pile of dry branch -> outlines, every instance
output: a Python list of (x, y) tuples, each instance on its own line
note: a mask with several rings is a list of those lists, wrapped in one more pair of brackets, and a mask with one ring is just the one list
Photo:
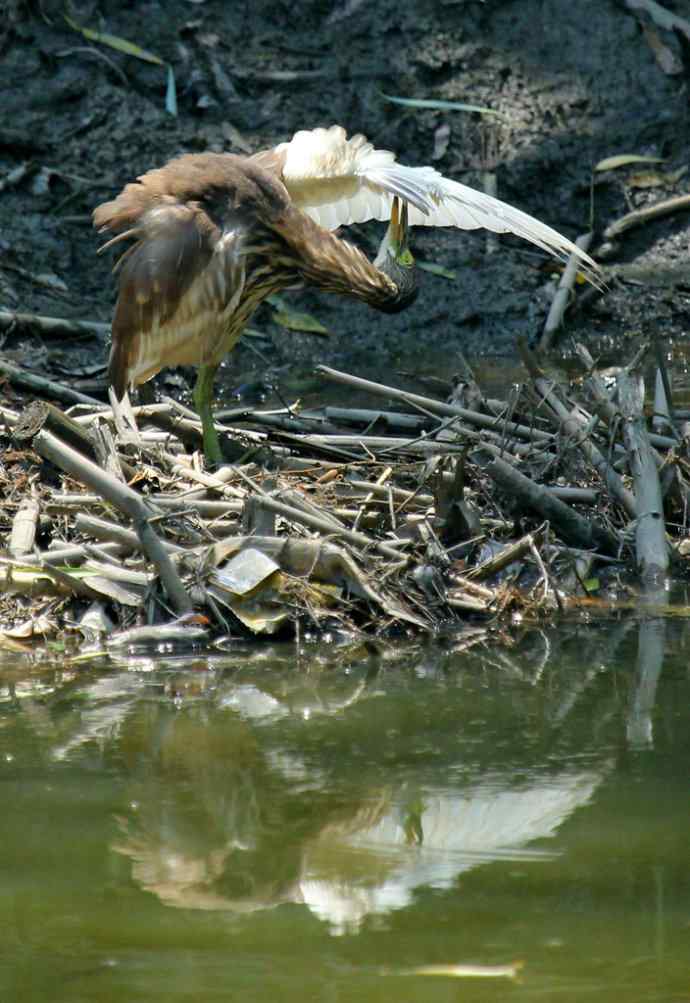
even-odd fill
[(682, 417), (669, 412), (662, 366), (659, 371), (662, 431), (650, 432), (636, 369), (644, 353), (606, 382), (581, 348), (582, 376), (568, 387), (544, 376), (525, 352), (529, 380), (507, 401), (487, 399), (468, 371), (446, 401), (381, 385), (321, 367), (323, 378), (369, 393), (376, 407), (262, 410), (239, 409), (219, 415), (218, 430), (233, 462), (210, 474), (200, 460), (200, 426), (194, 414), (171, 400), (134, 409), (141, 433), (130, 442), (117, 435), (110, 409), (81, 403), (64, 410), (37, 400), (20, 412), (0, 407), (0, 514), (7, 543), (0, 559), (2, 582), (0, 628), (6, 641), (45, 632), (51, 624), (78, 623), (86, 610), (101, 609), (116, 630), (203, 613), (209, 631), (228, 634), (343, 628), (370, 632), (427, 630), (475, 617), (540, 616), (600, 601), (635, 573), (649, 583), (667, 578), (672, 557), (685, 561), (689, 461)]

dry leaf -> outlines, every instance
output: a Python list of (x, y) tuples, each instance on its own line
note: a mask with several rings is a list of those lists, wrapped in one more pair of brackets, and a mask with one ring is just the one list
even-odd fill
[(350, 594), (363, 598), (384, 610), (387, 615), (423, 627), (427, 626), (426, 622), (400, 601), (378, 591), (350, 555), (335, 544), (310, 539), (254, 536), (229, 538), (203, 549), (204, 561), (216, 566), (246, 546), (255, 547), (275, 560), (286, 574), (346, 588)]
[(213, 574), (213, 583), (238, 596), (245, 596), (253, 592), (279, 569), (279, 565), (273, 559), (254, 547), (247, 547), (234, 556), (220, 569)]
[(614, 170), (627, 165), (641, 163), (664, 163), (663, 158), (633, 154), (623, 154), (611, 156), (600, 161), (592, 168), (596, 172), (601, 172), (610, 170)]
[(687, 171), (687, 166), (685, 165), (678, 170), (671, 172), (645, 171), (635, 173), (626, 179), (626, 185), (633, 188), (644, 189), (658, 187), (672, 187)]
[(217, 600), (231, 611), (243, 625), (256, 634), (274, 634), (289, 618), (291, 614), (290, 608), (282, 604), (260, 600), (252, 599), (233, 598), (230, 593), (209, 586), (208, 591)]
[(249, 154), (253, 153), (251, 145), (233, 124), (225, 120), (221, 125), (221, 131), (232, 147), (240, 150), (245, 153)]
[(435, 130), (434, 137), (434, 148), (431, 156), (432, 160), (439, 160), (444, 156), (448, 148), (450, 137), (450, 127), (447, 123), (443, 123)]
[(682, 63), (674, 53), (662, 40), (655, 28), (647, 24), (642, 24), (642, 29), (644, 36), (654, 55), (657, 63), (664, 73), (668, 75), (677, 75), (681, 73), (683, 69)]

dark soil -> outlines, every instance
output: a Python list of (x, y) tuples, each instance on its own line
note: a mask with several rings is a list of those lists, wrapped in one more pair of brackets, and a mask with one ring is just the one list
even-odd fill
[[(573, 238), (589, 228), (591, 205), (598, 232), (631, 208), (686, 190), (688, 175), (665, 187), (637, 188), (630, 183), (633, 167), (605, 174), (591, 188), (592, 166), (605, 156), (632, 153), (664, 157), (660, 170), (670, 174), (688, 163), (687, 49), (682, 40), (612, 0), (339, 0), (287, 0), (124, 2), (10, 2), (0, 20), (0, 180), (26, 160), (38, 171), (0, 193), (0, 309), (109, 321), (115, 292), (107, 261), (98, 257), (89, 212), (131, 178), (183, 151), (216, 150), (257, 150), (287, 139), (297, 130), (338, 122), (413, 164), (434, 163), (443, 173), (479, 187), (483, 167), (497, 168), (499, 196), (537, 216)], [(269, 359), (269, 372), (287, 387), (315, 361), (335, 363), (366, 376), (402, 368), (450, 374), (459, 348), (475, 358), (512, 355), (516, 336), (538, 332), (553, 285), (541, 254), (518, 241), (503, 239), (497, 253), (487, 253), (486, 235), (419, 229), (412, 242), (417, 257), (457, 271), (455, 282), (422, 271), (419, 301), (401, 317), (382, 316), (360, 305), (306, 291), (290, 294), (295, 308), (316, 315), (336, 336), (327, 341), (281, 330), (265, 305), (253, 322), (268, 338), (255, 343)], [(613, 281), (609, 292), (570, 319), (569, 328), (599, 355), (618, 351), (622, 338), (651, 333), (673, 336), (683, 333), (690, 305), (686, 272), (688, 214), (677, 214), (629, 233), (614, 261), (645, 266), (638, 283)], [(62, 381), (101, 378), (106, 345), (98, 340), (50, 344), (35, 333), (5, 332), (2, 353)], [(134, 42), (173, 64), (177, 81), (179, 116), (165, 113), (165, 69), (82, 38), (62, 18), (66, 5), (78, 23)], [(386, 102), (380, 92), (411, 97), (440, 98), (490, 106), (503, 114), (503, 123), (458, 112), (414, 111)], [(267, 367), (250, 348), (239, 348), (224, 373), (228, 388), (263, 374)], [(58, 276), (68, 291), (53, 292), (25, 274)], [(434, 161), (436, 132), (445, 123), (451, 128), (447, 149)], [(373, 252), (379, 233), (371, 226), (353, 235)], [(690, 2), (665, 0), (667, 9), (690, 18)]]

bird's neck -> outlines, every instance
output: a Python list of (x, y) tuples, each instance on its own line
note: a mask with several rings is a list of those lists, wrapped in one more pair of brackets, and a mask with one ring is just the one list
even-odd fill
[(273, 224), (275, 231), (279, 233), (288, 246), (286, 250), (294, 259), (294, 264), (305, 282), (323, 290), (356, 298), (375, 308), (395, 312), (408, 304), (401, 300), (401, 293), (394, 278), (368, 260), (366, 256), (354, 246), (319, 226), (297, 208)]

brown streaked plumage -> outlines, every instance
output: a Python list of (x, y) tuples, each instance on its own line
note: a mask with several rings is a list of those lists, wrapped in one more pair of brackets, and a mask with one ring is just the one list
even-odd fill
[[(97, 207), (93, 222), (99, 229), (119, 231), (105, 248), (129, 238), (135, 241), (119, 260), (119, 294), (113, 318), (109, 378), (119, 401), (130, 386), (145, 382), (166, 365), (197, 364), (207, 381), (236, 342), (254, 310), (268, 294), (304, 281), (332, 292), (347, 293), (383, 309), (396, 309), (401, 291), (385, 273), (370, 263), (362, 253), (320, 226), (293, 205), (281, 180), (252, 159), (220, 154), (185, 155), (129, 184), (115, 200)], [(205, 428), (205, 447), (210, 459), (221, 459), (214, 433)]]
[[(119, 292), (113, 320), (109, 376), (117, 399), (121, 401), (129, 386), (143, 383), (167, 365), (194, 364), (200, 367), (194, 398), (201, 415), (207, 459), (222, 459), (211, 413), (213, 377), (223, 357), (231, 350), (256, 307), (270, 293), (304, 282), (330, 292), (350, 295), (380, 310), (394, 311), (406, 307), (416, 296), (412, 258), (407, 247), (408, 223), (490, 229), (515, 233), (561, 256), (575, 249), (568, 239), (516, 209), (441, 176), (431, 167), (413, 168), (398, 164), (390, 152), (375, 150), (361, 134), (348, 139), (340, 127), (296, 133), (292, 141), (250, 157), (214, 153), (183, 155), (129, 183), (117, 197), (94, 210), (94, 226), (116, 234), (101, 250), (125, 240), (134, 240), (117, 263)], [(375, 263), (331, 231), (340, 225), (372, 218), (391, 220)], [(576, 248), (585, 268), (596, 277), (596, 264)]]

